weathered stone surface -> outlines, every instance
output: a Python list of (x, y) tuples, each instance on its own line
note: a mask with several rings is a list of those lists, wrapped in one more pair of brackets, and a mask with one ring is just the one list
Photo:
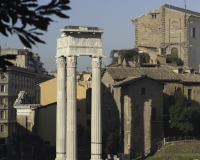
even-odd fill
[[(193, 27), (196, 31), (200, 26), (200, 13), (195, 12), (187, 10), (166, 4), (154, 10), (140, 16), (132, 20), (135, 26), (135, 47), (139, 47), (140, 49), (145, 51), (145, 48), (154, 48), (159, 51), (153, 53), (155, 54), (171, 55), (174, 48), (177, 50), (177, 55), (184, 61), (184, 65), (195, 68), (195, 69), (199, 69), (200, 59), (200, 55), (196, 54), (200, 52), (199, 40), (200, 42), (200, 33), (195, 32), (195, 37), (193, 37)], [(150, 56), (154, 62), (156, 61), (155, 57)]]
[[(58, 142), (56, 146), (57, 152), (56, 159), (64, 159), (65, 155), (64, 151), (66, 146), (66, 160), (77, 160), (77, 130), (76, 91), (76, 66), (77, 56), (92, 56), (92, 67), (93, 65), (92, 74), (92, 78), (95, 82), (92, 82), (93, 87), (92, 92), (93, 96), (92, 97), (92, 117), (92, 141), (91, 145), (92, 149), (91, 153), (92, 155), (91, 160), (100, 160), (102, 152), (101, 145), (101, 105), (100, 101), (101, 97), (100, 86), (101, 58), (105, 57), (102, 53), (102, 45), (101, 34), (104, 32), (96, 27), (71, 26), (67, 26), (61, 30), (62, 34), (60, 38), (57, 41), (57, 58), (61, 57), (65, 57), (67, 59), (67, 115), (67, 124), (66, 128), (58, 123), (57, 126), (61, 126), (57, 130), (57, 137), (56, 141), (59, 141), (62, 137), (62, 145)], [(57, 103), (66, 101), (65, 96), (61, 96), (65, 91), (66, 87), (62, 84), (65, 83), (64, 78), (63, 79), (64, 74), (59, 74), (61, 71), (61, 67), (58, 71), (57, 79), (58, 86), (62, 85), (62, 87), (58, 90), (57, 97), (62, 97), (57, 99)], [(57, 106), (57, 111), (64, 116), (66, 112), (64, 109), (61, 111)], [(59, 133), (65, 134), (64, 133), (65, 128), (67, 132), (67, 139)], [(59, 118), (61, 122), (66, 120), (62, 117), (60, 118), (57, 114), (57, 122)], [(66, 72), (66, 68), (62, 68), (62, 73)], [(62, 103), (62, 108), (65, 108), (66, 108), (66, 104)], [(62, 151), (60, 155), (58, 152), (58, 150)]]

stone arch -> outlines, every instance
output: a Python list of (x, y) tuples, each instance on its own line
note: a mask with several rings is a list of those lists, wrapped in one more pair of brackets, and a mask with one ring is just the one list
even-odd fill
[(178, 56), (178, 49), (175, 47), (174, 46), (171, 50), (171, 56), (179, 57)]

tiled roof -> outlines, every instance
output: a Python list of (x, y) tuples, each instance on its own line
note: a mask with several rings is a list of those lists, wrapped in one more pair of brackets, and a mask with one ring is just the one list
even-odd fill
[[(175, 10), (181, 12), (185, 13), (185, 11), (188, 15), (189, 14), (197, 16), (200, 16), (200, 13), (198, 12), (197, 12), (190, 10), (186, 9), (186, 11), (184, 8), (180, 8), (172, 5), (166, 4), (165, 4), (161, 6), (160, 7), (155, 9), (151, 11), (150, 12), (152, 12), (157, 9), (159, 9), (163, 7)], [(139, 18), (144, 15), (148, 14), (149, 12), (148, 12), (146, 13), (141, 15), (137, 17), (132, 19), (133, 22), (134, 20)]]
[(196, 82), (194, 83), (200, 83), (200, 74), (191, 74), (187, 73), (183, 74), (177, 74), (179, 73), (175, 74), (180, 78), (182, 82), (194, 82), (192, 83)]
[(172, 70), (164, 68), (140, 68), (118, 67), (107, 67), (106, 70), (111, 76), (114, 80), (121, 80), (130, 77), (139, 77), (143, 75), (147, 75), (149, 77), (157, 80), (170, 81), (179, 81), (181, 80)]
[(129, 84), (143, 79), (146, 78), (153, 80), (163, 85), (165, 84), (161, 82), (151, 78), (147, 76), (141, 76), (139, 77), (131, 77), (127, 78), (124, 80), (118, 82), (113, 85), (115, 86), (124, 85), (128, 85)]
[(179, 11), (184, 13), (187, 12), (186, 13), (198, 16), (200, 16), (200, 13), (198, 12), (197, 12), (190, 10), (186, 9), (186, 10), (184, 8), (180, 8), (172, 5), (166, 4), (164, 4), (165, 7), (171, 9)]

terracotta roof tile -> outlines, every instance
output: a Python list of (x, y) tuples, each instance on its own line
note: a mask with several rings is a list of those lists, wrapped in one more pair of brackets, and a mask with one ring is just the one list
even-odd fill
[(115, 67), (107, 67), (106, 70), (111, 76), (114, 80), (121, 80), (130, 77), (138, 77), (144, 75), (146, 75), (150, 77), (151, 78), (158, 80), (172, 80), (179, 81), (181, 80), (172, 70), (164, 68), (132, 68), (124, 67), (126, 68), (119, 67), (121, 68)]

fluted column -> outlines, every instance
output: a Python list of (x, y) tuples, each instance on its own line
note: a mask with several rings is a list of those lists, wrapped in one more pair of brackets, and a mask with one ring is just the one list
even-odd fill
[(57, 68), (57, 102), (56, 127), (56, 160), (65, 160), (66, 150), (66, 61), (65, 57), (58, 57), (56, 58)]
[(76, 84), (76, 77), (77, 57), (75, 56), (70, 56), (72, 57), (67, 57), (67, 137), (66, 146), (67, 144), (66, 153), (66, 160), (77, 160), (77, 117), (76, 98), (76, 91), (77, 93)]
[(91, 160), (101, 160), (102, 156), (102, 133), (101, 114), (101, 57), (97, 57), (93, 56), (92, 59), (92, 104), (91, 123)]

